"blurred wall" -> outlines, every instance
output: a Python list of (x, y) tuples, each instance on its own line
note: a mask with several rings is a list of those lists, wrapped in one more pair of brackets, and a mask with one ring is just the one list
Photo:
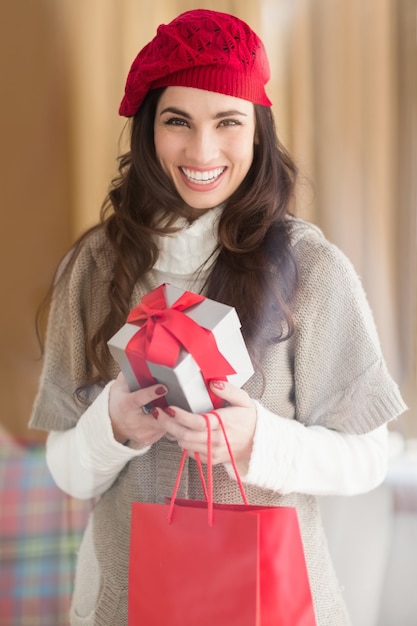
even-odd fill
[[(0, 253), (1, 310), (0, 315), (0, 424), (16, 436), (27, 436), (26, 426), (37, 385), (40, 369), (39, 352), (35, 332), (35, 312), (49, 285), (56, 262), (70, 242), (70, 197), (68, 185), (68, 113), (65, 77), (66, 71), (61, 41), (54, 14), (54, 3), (43, 0), (15, 0), (8, 2), (1, 0), (0, 5), (0, 74), (1, 78), (0, 115), (1, 128), (0, 179), (1, 240)], [(31, 438), (40, 437), (39, 433), (31, 432)]]

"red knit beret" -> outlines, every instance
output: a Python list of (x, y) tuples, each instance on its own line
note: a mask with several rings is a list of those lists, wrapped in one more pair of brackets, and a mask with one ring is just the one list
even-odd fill
[(158, 87), (175, 86), (191, 87), (220, 93), (244, 99), (260, 105), (272, 106), (264, 88), (270, 77), (268, 60), (262, 41), (245, 22), (231, 15), (209, 10), (197, 9), (183, 13), (167, 25), (163, 24), (158, 27), (156, 36), (139, 52), (132, 64), (126, 81), (125, 94), (119, 109), (120, 116), (132, 117), (138, 110), (148, 92)]

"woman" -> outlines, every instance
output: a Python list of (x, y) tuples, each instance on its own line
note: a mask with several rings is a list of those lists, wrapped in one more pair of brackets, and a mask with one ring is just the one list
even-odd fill
[[(350, 624), (327, 550), (315, 496), (323, 494), (358, 494), (372, 489), (384, 479), (387, 459), (386, 423), (404, 410), (404, 403), (385, 366), (371, 314), (362, 287), (347, 258), (312, 225), (291, 216), (297, 168), (277, 139), (265, 86), (270, 76), (263, 44), (247, 24), (233, 16), (205, 10), (193, 10), (160, 27), (154, 39), (136, 57), (128, 76), (120, 113), (131, 119), (131, 150), (120, 159), (119, 176), (112, 184), (100, 224), (84, 235), (63, 262), (55, 282), (42, 378), (30, 425), (48, 430), (47, 462), (60, 488), (78, 498), (98, 497), (80, 549), (70, 624), (126, 625), (130, 505), (133, 500), (160, 502), (170, 495), (183, 448), (189, 452), (180, 497), (202, 499), (195, 454), (206, 460), (206, 421), (177, 407), (146, 408), (168, 390), (159, 383), (132, 393), (109, 355), (106, 342), (125, 322), (128, 312), (145, 294), (164, 281), (236, 307), (256, 371), (243, 390), (221, 381), (211, 381), (211, 389), (225, 404), (220, 412), (251, 504), (297, 506), (318, 626), (336, 626)], [(214, 496), (218, 502), (240, 502), (239, 492), (228, 462), (227, 450), (213, 419)]]

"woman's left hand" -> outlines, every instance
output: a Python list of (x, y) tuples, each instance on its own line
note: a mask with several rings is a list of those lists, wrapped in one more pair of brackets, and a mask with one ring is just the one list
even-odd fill
[[(251, 454), (256, 424), (257, 415), (255, 403), (245, 391), (227, 382), (219, 381), (213, 381), (210, 389), (228, 405), (216, 410), (222, 419), (234, 457), (237, 462), (248, 462)], [(198, 452), (203, 463), (207, 462), (207, 422), (201, 415), (191, 413), (177, 407), (169, 407), (165, 410), (158, 408), (158, 420), (169, 435), (176, 439), (180, 447), (187, 451), (193, 459)], [(213, 464), (229, 462), (230, 458), (224, 436), (217, 418), (207, 411), (211, 430), (212, 448), (212, 460)]]

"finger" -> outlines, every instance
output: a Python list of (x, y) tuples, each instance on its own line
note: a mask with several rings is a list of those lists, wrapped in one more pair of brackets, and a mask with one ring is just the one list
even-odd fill
[[(203, 432), (207, 432), (207, 424), (205, 419), (202, 415), (191, 413), (179, 408), (180, 407), (169, 406), (165, 411), (161, 408), (160, 412), (165, 414), (165, 418), (168, 422), (168, 426), (174, 425), (183, 427), (192, 431)], [(212, 415), (208, 415), (211, 429), (217, 428), (218, 424), (217, 419)]]
[(248, 407), (248, 408), (252, 406), (253, 402), (247, 392), (242, 389), (235, 386), (228, 382), (222, 381), (210, 381), (210, 389), (219, 397), (231, 405), (235, 406)]
[(140, 389), (131, 393), (132, 400), (138, 408), (146, 407), (145, 412), (150, 412), (151, 408), (152, 408), (151, 403), (155, 400), (164, 396), (168, 391), (167, 387), (161, 384), (157, 384)]
[[(207, 432), (200, 432), (185, 430), (182, 435), (180, 434), (177, 439), (179, 446), (188, 451), (197, 452), (201, 454), (207, 455), (208, 447), (208, 437)], [(221, 432), (218, 430), (211, 433), (211, 445), (212, 455), (213, 459), (219, 450), (225, 450), (226, 448), (223, 436)]]
[[(197, 429), (189, 428), (176, 419), (168, 416), (159, 407), (153, 410), (153, 415), (169, 435), (174, 438), (183, 449), (207, 452), (207, 444), (208, 436), (206, 423), (203, 417), (195, 414), (193, 417), (203, 421), (203, 428)], [(212, 431), (211, 440), (215, 440), (216, 431)]]
[[(181, 441), (181, 447), (186, 448), (188, 445), (192, 447), (197, 443), (206, 446), (207, 444), (207, 427), (201, 430), (193, 430), (181, 424), (175, 419), (170, 418), (163, 414), (159, 407), (157, 410), (158, 415), (157, 416), (158, 423), (165, 429), (165, 431), (175, 438), (180, 443)], [(155, 411), (152, 413), (155, 415)]]

